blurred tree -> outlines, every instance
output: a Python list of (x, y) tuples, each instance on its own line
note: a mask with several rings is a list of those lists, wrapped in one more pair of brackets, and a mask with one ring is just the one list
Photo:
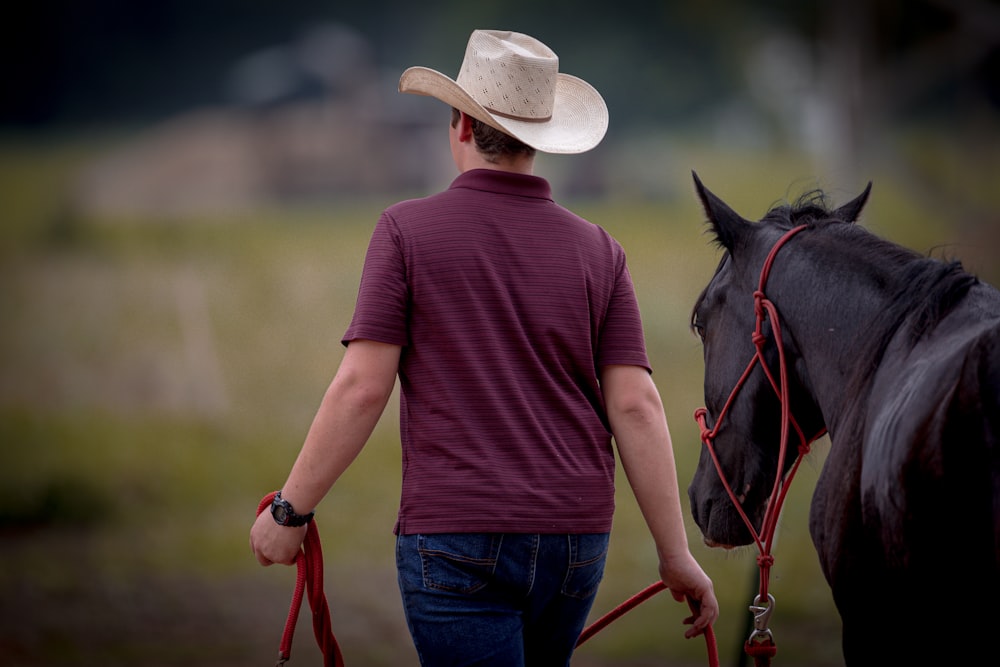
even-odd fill
[(877, 98), (887, 114), (947, 113), (949, 101), (972, 94), (998, 104), (998, 6), (996, 0), (826, 0), (818, 3), (795, 0), (703, 0), (697, 3), (656, 0), (619, 0), (611, 5), (593, 0), (486, 0), (476, 3), (442, 0), (417, 4), (406, 0), (370, 0), (364, 3), (332, 3), (322, 0), (275, 3), (268, 0), (170, 0), (152, 3), (101, 0), (84, 3), (56, 0), (46, 3), (17, 3), (0, 27), (0, 54), (5, 84), (0, 90), (0, 126), (160, 118), (192, 105), (222, 102), (227, 69), (243, 54), (289, 41), (311, 22), (341, 22), (354, 27), (370, 39), (381, 63), (397, 69), (417, 61), (449, 72), (472, 27), (497, 27), (536, 33), (604, 92), (618, 119), (662, 122), (689, 119), (745, 87), (744, 65), (754, 45), (780, 29), (810, 47), (816, 73), (834, 80), (825, 63), (838, 63), (841, 94), (851, 88), (855, 108), (863, 96), (867, 116)]

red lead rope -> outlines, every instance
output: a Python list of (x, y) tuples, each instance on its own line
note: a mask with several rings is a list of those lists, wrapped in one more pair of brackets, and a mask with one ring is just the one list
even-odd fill
[[(308, 596), (313, 615), (313, 628), (317, 643), (324, 655), (324, 667), (344, 667), (343, 657), (332, 630), (330, 613), (323, 586), (323, 559), (318, 529), (314, 520), (309, 523), (302, 550), (296, 559), (297, 573), (296, 584), (279, 649), (279, 655), (276, 667), (280, 667), (290, 659), (292, 642), (304, 593)], [(576, 646), (581, 645), (615, 620), (643, 602), (667, 588), (663, 581), (658, 581), (630, 598), (586, 628), (581, 634)], [(710, 667), (719, 667), (719, 661), (713, 628), (709, 626), (705, 632)], [(262, 499), (257, 510), (258, 515), (271, 505), (276, 492), (271, 492)], [(697, 609), (689, 598), (688, 603), (693, 613)]]
[[(317, 643), (324, 655), (324, 667), (345, 667), (339, 646), (332, 632), (331, 619), (323, 584), (323, 559), (319, 533), (315, 521), (311, 521), (308, 526), (302, 549), (296, 559), (297, 573), (296, 584), (280, 645), (277, 666), (279, 667), (290, 659), (292, 641), (304, 593), (307, 594), (313, 616), (313, 628)], [(258, 515), (271, 505), (275, 493), (270, 493), (263, 498), (258, 507)]]
[[(657, 581), (634, 595), (587, 627), (581, 634), (576, 645), (578, 647), (602, 630), (608, 625), (635, 607), (667, 588), (663, 581)], [(719, 667), (719, 661), (716, 641), (713, 628), (710, 624), (705, 631), (705, 636), (710, 667)], [(696, 607), (690, 598), (688, 598), (689, 607), (694, 614)]]

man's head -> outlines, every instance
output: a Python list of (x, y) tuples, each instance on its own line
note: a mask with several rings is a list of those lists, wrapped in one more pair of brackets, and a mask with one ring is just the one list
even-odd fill
[(558, 56), (539, 40), (517, 32), (476, 30), (470, 38), (460, 72), (456, 80), (429, 68), (412, 66), (402, 74), (399, 85), (400, 92), (432, 96), (488, 126), (538, 151), (553, 153), (582, 153), (596, 146), (603, 138), (608, 126), (608, 112), (604, 100), (594, 88), (582, 80), (558, 71)]
[[(473, 135), (477, 149), (486, 161), (496, 164), (507, 158), (517, 156), (534, 157), (536, 153), (535, 149), (519, 140), (481, 121), (470, 116)], [(460, 121), (462, 112), (456, 108), (452, 107), (451, 127), (456, 128)]]

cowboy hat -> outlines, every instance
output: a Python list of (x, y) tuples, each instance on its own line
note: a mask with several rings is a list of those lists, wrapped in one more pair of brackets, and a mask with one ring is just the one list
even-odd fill
[(412, 67), (403, 72), (399, 84), (400, 92), (434, 97), (540, 151), (548, 153), (582, 153), (595, 147), (604, 137), (608, 124), (608, 110), (603, 98), (591, 85), (578, 78), (558, 72), (558, 58), (552, 50), (538, 40), (520, 33), (507, 31), (475, 30), (469, 40), (460, 72), (456, 80), (430, 68)]

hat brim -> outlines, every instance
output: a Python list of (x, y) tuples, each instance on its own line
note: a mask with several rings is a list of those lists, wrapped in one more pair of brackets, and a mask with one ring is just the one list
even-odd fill
[(399, 82), (399, 92), (433, 97), (516, 138), (541, 152), (559, 154), (585, 153), (599, 144), (607, 131), (609, 119), (607, 106), (598, 91), (582, 79), (563, 73), (557, 75), (552, 116), (548, 121), (523, 121), (497, 115), (484, 108), (453, 79), (435, 70), (424, 67), (412, 67), (403, 72)]

